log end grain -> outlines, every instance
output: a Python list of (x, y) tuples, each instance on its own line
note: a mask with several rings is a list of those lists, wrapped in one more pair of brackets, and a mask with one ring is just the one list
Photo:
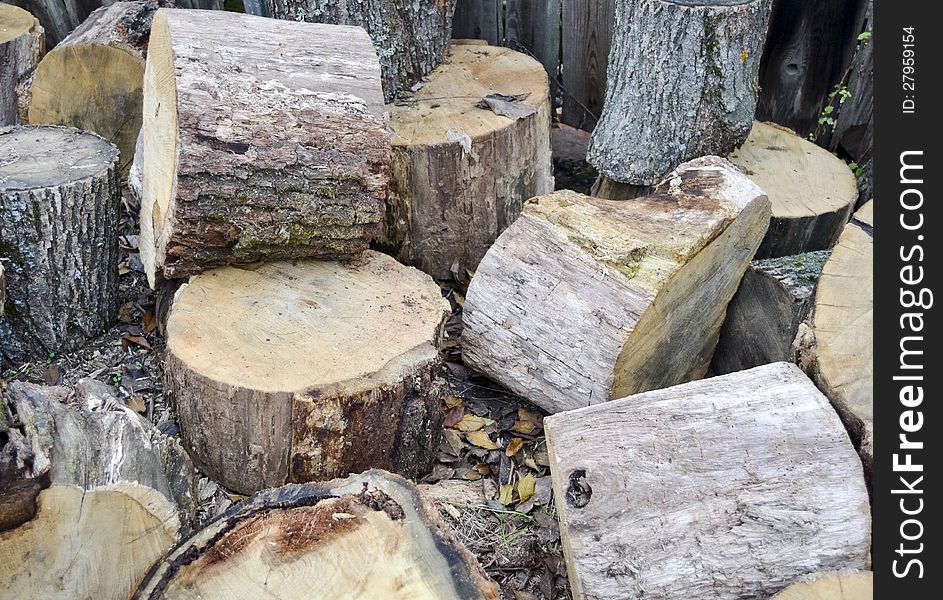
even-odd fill
[(39, 62), (45, 50), (44, 31), (38, 20), (29, 12), (19, 7), (0, 2), (0, 127), (20, 124), (19, 108), (20, 94), (17, 88), (23, 80), (27, 78)]

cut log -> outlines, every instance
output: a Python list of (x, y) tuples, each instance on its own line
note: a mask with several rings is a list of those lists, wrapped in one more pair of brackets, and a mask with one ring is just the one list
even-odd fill
[(757, 258), (772, 258), (828, 249), (834, 246), (853, 209), (858, 193), (854, 174), (842, 160), (826, 150), (797, 136), (790, 130), (771, 123), (756, 122), (746, 142), (730, 155), (730, 161), (739, 168), (762, 189), (768, 192), (772, 205), (772, 217), (767, 235), (757, 253)]
[[(7, 598), (86, 598), (123, 600), (137, 587), (149, 570), (182, 536), (188, 535), (194, 515), (193, 467), (180, 445), (117, 401), (107, 384), (91, 381), (81, 383), (75, 391), (60, 387), (48, 388), (20, 382), (9, 384), (9, 406), (19, 425), (4, 432), (5, 443), (0, 450), (0, 551), (0, 587)], [(79, 407), (63, 405), (75, 393), (79, 398)]]
[(426, 472), (440, 436), (439, 384), (434, 374), (438, 364), (437, 347), (450, 306), (429, 276), (370, 250), (359, 263), (345, 264), (327, 261), (281, 262), (252, 267), (216, 269), (196, 277), (178, 291), (168, 319), (165, 388), (177, 407), (183, 438), (198, 468), (227, 487), (245, 493), (290, 482), (324, 480), (375, 467), (393, 470), (412, 477)]
[(800, 333), (798, 338), (800, 364), (830, 399), (841, 416), (861, 456), (866, 472), (870, 476), (873, 466), (873, 288), (874, 284), (872, 206), (871, 201), (856, 213), (854, 220), (846, 226), (837, 245), (823, 268), (809, 329)]
[[(550, 139), (550, 104), (546, 73), (538, 61), (506, 48), (456, 44), (451, 58), (429, 76), (422, 89), (405, 101), (390, 106), (393, 158), (382, 245), (406, 264), (412, 264), (439, 279), (449, 279), (453, 271), (473, 270), (495, 240), (519, 215), (525, 199), (553, 191)], [(524, 95), (524, 100), (507, 102), (506, 110), (479, 107), (478, 103), (489, 94)]]
[(378, 233), (389, 168), (389, 136), (384, 126), (379, 64), (369, 38), (361, 28), (280, 21), (227, 12), (160, 9), (154, 16), (144, 82), (143, 165), (140, 254), (152, 287), (159, 272), (166, 278), (184, 277), (218, 265), (301, 257), (351, 257), (360, 253)]
[(12, 5), (0, 3), (0, 127), (19, 124), (17, 89), (21, 81), (30, 74), (39, 62), (44, 51), (44, 32), (37, 19), (27, 11)]
[(714, 373), (725, 374), (779, 361), (792, 361), (794, 356), (793, 344), (800, 326), (810, 314), (817, 282), (828, 255), (827, 250), (793, 256), (754, 261), (746, 271), (735, 295), (728, 306), (726, 316), (711, 366)]
[(412, 0), (262, 0), (268, 15), (280, 19), (363, 27), (372, 39), (381, 63), (385, 101), (391, 102), (398, 92), (407, 91), (442, 62), (448, 54), (456, 0), (438, 0), (434, 2), (416, 2)]
[(824, 570), (869, 568), (870, 508), (860, 462), (830, 403), (796, 366), (787, 362), (774, 364), (634, 396), (606, 404), (551, 416), (545, 420), (554, 496), (574, 599), (643, 598), (654, 600), (685, 598), (737, 599), (769, 597), (803, 574)]
[(770, 600), (872, 600), (874, 596), (873, 591), (873, 573), (869, 571), (838, 571), (836, 572), (820, 573), (809, 576), (803, 577), (801, 581), (794, 583), (775, 596)]
[(266, 595), (284, 600), (310, 599), (314, 589), (318, 598), (329, 599), (355, 598), (471, 600), (500, 598), (498, 590), (469, 552), (450, 533), (429, 501), (410, 482), (389, 473), (373, 470), (363, 474), (319, 484), (290, 485), (262, 492), (234, 507), (179, 546), (161, 562), (134, 596), (135, 600), (186, 600), (198, 598), (233, 600), (246, 597), (246, 590), (265, 590)]
[(764, 193), (722, 158), (706, 157), (681, 165), (652, 196), (629, 202), (607, 201), (564, 190), (529, 200), (521, 217), (501, 235), (482, 261), (469, 287), (463, 311), (462, 351), (464, 361), (549, 412), (567, 410), (703, 377), (708, 368), (727, 306), (768, 224), (769, 203)]
[(130, 164), (141, 123), (142, 109), (142, 91), (146, 51), (153, 14), (158, 8), (157, 1), (118, 2), (96, 10), (41, 61), (29, 87), (27, 106), (27, 122), (34, 124), (52, 124), (70, 126), (97, 133), (119, 147), (124, 169)]
[(618, 0), (616, 22), (609, 56), (605, 107), (591, 139), (587, 160), (602, 174), (617, 181), (637, 185), (653, 185), (681, 162), (704, 155), (726, 155), (748, 137), (755, 112), (759, 63), (767, 28), (770, 0)]
[(0, 360), (18, 362), (30, 357), (44, 359), (52, 352), (75, 349), (110, 326), (117, 314), (118, 213), (120, 202), (118, 152), (115, 146), (92, 133), (57, 126), (20, 126), (0, 130), (0, 193), (0, 254), (6, 257), (7, 300), (5, 314), (0, 320)]

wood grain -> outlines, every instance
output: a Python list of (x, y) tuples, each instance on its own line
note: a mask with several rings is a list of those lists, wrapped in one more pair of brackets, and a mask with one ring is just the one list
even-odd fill
[(563, 114), (562, 121), (568, 125), (591, 131), (602, 113), (606, 93), (608, 60), (612, 41), (613, 24), (617, 14), (615, 0), (562, 0), (562, 85), (564, 92)]

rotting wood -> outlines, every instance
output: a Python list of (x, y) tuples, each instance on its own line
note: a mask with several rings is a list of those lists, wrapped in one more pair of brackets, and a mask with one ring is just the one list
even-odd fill
[(35, 17), (27, 11), (12, 5), (0, 3), (0, 127), (19, 124), (18, 97), (17, 89), (21, 82), (33, 71), (40, 60), (45, 49), (43, 28)]

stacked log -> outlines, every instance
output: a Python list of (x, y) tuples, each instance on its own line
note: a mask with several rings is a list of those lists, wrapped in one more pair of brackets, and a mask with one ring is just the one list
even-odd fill
[(630, 202), (606, 201), (563, 190), (529, 200), (521, 217), (501, 235), (485, 256), (469, 286), (463, 312), (463, 360), (549, 412), (567, 410), (703, 377), (708, 368), (727, 306), (767, 227), (770, 206), (765, 194), (722, 158), (706, 157), (681, 165), (651, 196)]
[(17, 87), (33, 70), (39, 62), (45, 49), (43, 29), (38, 20), (26, 10), (0, 2), (0, 127), (19, 124)]
[(384, 127), (380, 71), (371, 41), (361, 28), (287, 22), (232, 13), (162, 9), (154, 16), (144, 82), (143, 159), (140, 251), (150, 284), (154, 286), (158, 273), (169, 279), (184, 277), (217, 265), (307, 257), (338, 258), (358, 255), (378, 233), (389, 165), (389, 136)]
[[(441, 280), (474, 269), (497, 237), (519, 216), (524, 200), (553, 190), (550, 144), (550, 103), (546, 73), (536, 60), (505, 48), (464, 44), (454, 46), (451, 59), (432, 72), (420, 91), (388, 107), (391, 113), (392, 141), (392, 173), (387, 199), (383, 246), (403, 262), (411, 264)], [(496, 108), (488, 108), (488, 96)]]
[(827, 400), (793, 363), (777, 363), (633, 396), (601, 405), (554, 415), (544, 420), (555, 498), (573, 598), (643, 597), (652, 599), (697, 598), (737, 599), (769, 597), (802, 575), (817, 571), (869, 568), (870, 510), (861, 464), (837, 415)]

